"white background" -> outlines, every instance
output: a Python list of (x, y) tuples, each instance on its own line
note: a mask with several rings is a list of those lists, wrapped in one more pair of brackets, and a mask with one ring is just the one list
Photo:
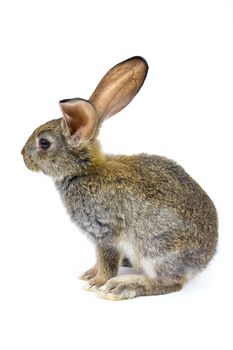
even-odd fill
[[(232, 267), (232, 176), (233, 58), (233, 2), (229, 0), (162, 1), (112, 1), (108, 0), (88, 1), (9, 1), (1, 1), (0, 17), (1, 49), (0, 83), (1, 87), (1, 172), (0, 308), (1, 335), (0, 346), (1, 350), (16, 349), (70, 350), (79, 349), (195, 349), (232, 348)], [(215, 202), (219, 214), (220, 234), (218, 253), (208, 269), (189, 283), (181, 292), (163, 296), (143, 297), (128, 301), (112, 302), (99, 299), (94, 294), (83, 291), (78, 276), (95, 262), (94, 248), (68, 218), (51, 180), (43, 175), (29, 172), (24, 165), (20, 152), (26, 140), (35, 127), (49, 120), (61, 116), (57, 102), (63, 98), (81, 97), (88, 98), (102, 76), (115, 64), (134, 55), (144, 55), (150, 66), (149, 75), (140, 93), (125, 110), (104, 124), (100, 136), (104, 151), (118, 153), (148, 152), (167, 156), (176, 160), (197, 180)]]

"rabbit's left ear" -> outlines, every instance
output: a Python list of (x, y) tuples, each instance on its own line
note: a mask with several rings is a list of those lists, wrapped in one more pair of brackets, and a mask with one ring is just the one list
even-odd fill
[(99, 121), (100, 124), (103, 120), (112, 116), (120, 111), (130, 103), (130, 102), (136, 95), (142, 86), (146, 77), (148, 70), (148, 65), (145, 59), (139, 56), (135, 56), (122, 62), (118, 64), (108, 71), (106, 75), (102, 79), (98, 85), (90, 98), (91, 103), (95, 106), (98, 115)]
[(77, 98), (73, 99), (60, 100), (59, 104), (61, 109), (67, 126), (68, 126), (73, 141), (78, 143), (90, 140), (94, 134), (96, 128), (97, 118), (97, 113), (95, 108), (89, 101)]

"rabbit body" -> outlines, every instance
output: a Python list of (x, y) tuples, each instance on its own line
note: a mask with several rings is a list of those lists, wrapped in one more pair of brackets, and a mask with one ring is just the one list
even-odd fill
[(135, 268), (154, 278), (166, 274), (166, 277), (183, 277), (187, 279), (195, 274), (205, 267), (215, 252), (217, 236), (217, 225), (215, 209), (212, 202), (207, 195), (193, 179), (176, 163), (163, 157), (142, 154), (134, 156), (107, 156), (103, 164), (84, 176), (72, 176), (55, 182), (67, 210), (73, 221), (97, 244), (109, 246), (116, 250), (122, 258), (127, 257)]
[[(53, 178), (65, 206), (71, 218), (87, 235), (96, 244), (97, 264), (80, 277), (88, 282), (88, 289), (97, 290), (100, 296), (113, 300), (133, 298), (137, 296), (163, 294), (178, 291), (194, 275), (206, 267), (216, 251), (217, 239), (217, 216), (215, 208), (211, 200), (198, 184), (178, 165), (173, 161), (163, 157), (144, 154), (129, 156), (106, 155), (102, 153), (97, 137), (102, 121), (118, 112), (127, 105), (138, 92), (144, 81), (148, 68), (145, 60), (140, 57), (133, 57), (112, 68), (101, 81), (89, 100), (77, 99), (61, 100), (60, 105), (64, 118), (53, 120), (37, 128), (29, 138), (22, 151), (27, 167), (34, 171), (42, 171)], [(142, 275), (117, 276), (120, 264), (133, 266)]]

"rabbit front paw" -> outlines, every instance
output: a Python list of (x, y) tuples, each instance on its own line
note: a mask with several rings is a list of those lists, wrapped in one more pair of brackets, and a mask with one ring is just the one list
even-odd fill
[(97, 276), (89, 280), (87, 284), (84, 287), (85, 290), (90, 291), (96, 291), (106, 283), (107, 281), (106, 279), (102, 277), (97, 275)]
[(96, 278), (97, 272), (97, 268), (98, 267), (94, 266), (93, 267), (82, 274), (80, 275), (79, 279), (86, 281), (88, 281), (94, 278), (95, 276)]

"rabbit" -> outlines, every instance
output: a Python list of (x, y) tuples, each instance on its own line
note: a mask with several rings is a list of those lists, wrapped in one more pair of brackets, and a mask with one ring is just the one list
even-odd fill
[[(118, 64), (108, 71), (96, 88), (89, 100), (78, 98), (61, 100), (59, 104), (62, 112), (61, 118), (50, 121), (36, 129), (29, 138), (22, 150), (23, 157), (26, 165), (31, 171), (41, 171), (52, 177), (66, 209), (73, 222), (80, 228), (95, 245), (97, 260), (95, 266), (79, 277), (88, 283), (87, 289), (95, 291), (100, 297), (111, 300), (122, 300), (141, 296), (158, 295), (180, 291), (189, 280), (206, 267), (216, 252), (218, 236), (218, 224), (215, 206), (203, 189), (174, 161), (161, 156), (144, 154), (128, 156), (124, 155), (109, 155), (102, 152), (97, 136), (104, 120), (116, 114), (131, 102), (142, 86), (147, 75), (148, 65), (145, 59), (136, 55)], [(121, 265), (133, 267), (139, 274), (118, 276), (118, 270)]]

